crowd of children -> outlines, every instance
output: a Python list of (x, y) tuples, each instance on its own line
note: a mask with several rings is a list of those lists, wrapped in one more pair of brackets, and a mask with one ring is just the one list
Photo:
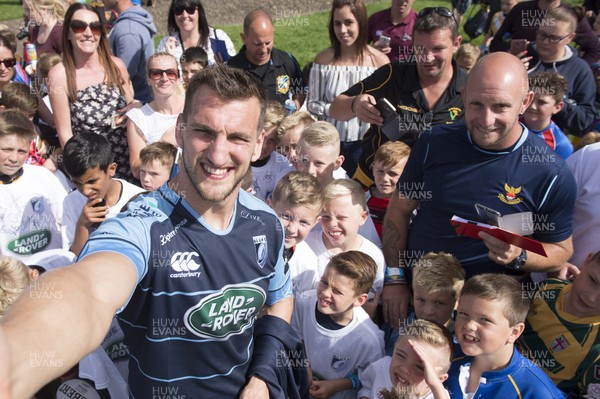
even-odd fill
[[(301, 111), (289, 114), (279, 102), (269, 102), (265, 115), (262, 150), (241, 182), (242, 187), (270, 205), (282, 222), (285, 245), (282, 256), (293, 282), (294, 311), (291, 325), (303, 341), (311, 384), (309, 391), (312, 398), (416, 398), (420, 399), (475, 398), (546, 398), (581, 397), (600, 399), (600, 252), (589, 254), (572, 280), (549, 279), (537, 284), (504, 275), (481, 274), (466, 280), (462, 266), (451, 253), (424, 253), (411, 268), (411, 312), (396, 331), (381, 320), (381, 304), (387, 269), (382, 251), (384, 217), (412, 149), (402, 141), (386, 142), (375, 152), (372, 165), (374, 184), (366, 190), (344, 172), (340, 136), (335, 126)], [(167, 53), (154, 54), (148, 61), (148, 80), (156, 82), (154, 100), (143, 108), (129, 110), (129, 134), (138, 138), (129, 159), (140, 186), (115, 177), (117, 168), (110, 142), (100, 134), (84, 133), (72, 136), (61, 149), (48, 122), (53, 123), (47, 88), (47, 73), (62, 57), (48, 54), (37, 62), (37, 76), (31, 90), (25, 83), (10, 82), (1, 90), (0, 133), (0, 319), (23, 290), (36, 279), (35, 256), (65, 249), (78, 256), (92, 233), (105, 219), (117, 216), (138, 193), (156, 191), (176, 174), (179, 166), (174, 134), (176, 121), (185, 101), (179, 85), (186, 88), (194, 75), (209, 65), (206, 50), (196, 46), (184, 50), (179, 60)], [(535, 98), (519, 120), (531, 132), (542, 138), (559, 157), (566, 159), (575, 151), (569, 138), (552, 120), (563, 109), (569, 82), (556, 72), (542, 72), (528, 79)], [(482, 47), (464, 43), (456, 53), (456, 64), (469, 73), (517, 0), (501, 0), (501, 10), (494, 15)], [(456, 18), (465, 13), (469, 1), (453, 1)], [(583, 137), (575, 147), (600, 140), (596, 132)], [(171, 115), (159, 112), (166, 103), (178, 105)], [(122, 338), (115, 323), (108, 333)], [(149, 137), (145, 129), (161, 133)], [(156, 114), (151, 121), (148, 112)]]

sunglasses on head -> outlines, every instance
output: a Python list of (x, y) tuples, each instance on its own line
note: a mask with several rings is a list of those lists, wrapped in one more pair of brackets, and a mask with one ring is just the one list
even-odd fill
[(427, 8), (423, 8), (418, 14), (418, 17), (425, 17), (433, 13), (435, 13), (441, 16), (450, 18), (454, 18), (454, 16), (451, 10), (445, 7), (425, 7)]
[(69, 26), (73, 33), (80, 34), (86, 31), (87, 28), (89, 27), (92, 34), (97, 35), (101, 34), (102, 28), (102, 21), (94, 21), (90, 23), (85, 22), (80, 20), (72, 20), (69, 25)]
[(165, 74), (169, 80), (174, 80), (178, 79), (179, 75), (179, 71), (176, 69), (165, 69), (167, 70), (159, 69), (149, 69), (148, 73), (149, 77), (153, 80), (160, 80), (164, 73)]
[(178, 16), (182, 15), (184, 11), (189, 15), (191, 15), (195, 13), (197, 9), (197, 6), (189, 5), (191, 6), (175, 6), (173, 10), (175, 15)]
[(16, 59), (14, 58), (5, 58), (7, 59), (0, 60), (0, 64), (2, 64), (7, 68), (11, 68), (15, 66), (16, 64)]

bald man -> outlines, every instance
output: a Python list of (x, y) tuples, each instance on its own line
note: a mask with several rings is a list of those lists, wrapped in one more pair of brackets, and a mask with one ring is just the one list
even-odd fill
[[(575, 179), (566, 164), (546, 143), (518, 122), (518, 117), (531, 103), (534, 94), (529, 90), (526, 70), (519, 59), (507, 53), (494, 53), (481, 59), (471, 71), (462, 94), (465, 106), (465, 119), (459, 124), (435, 127), (416, 142), (398, 185), (398, 190), (393, 196), (384, 221), (383, 242), (387, 265), (394, 266), (387, 274), (398, 278), (390, 278), (384, 289), (384, 315), (395, 328), (406, 315), (410, 288), (407, 284), (411, 265), (420, 257), (430, 251), (443, 251), (454, 254), (464, 267), (468, 276), (489, 272), (498, 273), (521, 273), (525, 271), (552, 272), (559, 271), (572, 252), (572, 214), (576, 191)], [(455, 215), (472, 220), (478, 220), (475, 203), (484, 205), (506, 215), (531, 211), (533, 213), (534, 231), (533, 238), (541, 242), (549, 257), (544, 257), (503, 242), (484, 233), (480, 233), (481, 240), (457, 236), (449, 220)], [(409, 226), (412, 213), (418, 207), (417, 215)], [(402, 255), (404, 267), (397, 269)]]
[(264, 84), (268, 99), (277, 101), (283, 105), (287, 99), (294, 100), (297, 111), (304, 100), (306, 88), (302, 76), (301, 69), (296, 59), (289, 53), (274, 48), (274, 29), (271, 17), (265, 10), (253, 10), (244, 18), (244, 32), (240, 34), (244, 44), (239, 53), (228, 61), (229, 65), (249, 71), (258, 77)]

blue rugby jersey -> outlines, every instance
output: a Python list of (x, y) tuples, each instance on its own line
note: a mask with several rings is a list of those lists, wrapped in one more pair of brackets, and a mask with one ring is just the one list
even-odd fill
[(531, 211), (534, 217), (526, 223), (534, 223), (534, 233), (532, 238), (544, 242), (553, 243), (562, 241), (572, 236), (572, 216), (576, 193), (576, 185), (573, 175), (565, 162), (541, 139), (523, 127), (524, 131), (517, 143), (508, 149), (496, 151), (482, 149), (475, 145), (464, 123), (460, 122), (452, 125), (434, 127), (432, 131), (422, 136), (413, 148), (403, 173), (397, 184), (398, 190), (409, 198), (419, 201), (419, 210), (411, 225), (407, 246), (408, 258), (418, 258), (430, 251), (444, 251), (455, 255), (469, 276), (489, 272), (504, 272), (504, 266), (495, 263), (488, 258), (488, 250), (482, 241), (466, 237), (458, 237), (449, 221), (453, 215), (472, 220), (478, 219), (475, 207), (476, 202), (498, 211), (503, 215)]
[[(566, 395), (556, 387), (548, 376), (535, 364), (514, 349), (512, 357), (508, 365), (502, 369), (482, 373), (479, 386), (471, 399), (563, 399)], [(462, 399), (468, 397), (464, 391), (468, 383), (471, 358), (466, 357), (459, 361), (453, 362), (449, 372), (449, 377), (443, 384), (449, 392), (451, 399)]]
[(165, 185), (158, 192), (140, 196), (129, 204), (128, 210), (107, 221), (91, 236), (80, 257), (103, 251), (118, 252), (130, 259), (137, 269), (138, 283), (130, 299), (118, 316), (130, 352), (129, 369), (129, 383), (132, 397), (143, 398), (163, 395), (192, 398), (234, 398), (245, 384), (247, 371), (253, 351), (253, 324), (263, 304), (271, 305), (291, 294), (291, 279), (283, 263), (283, 229), (276, 216), (267, 205), (245, 192), (240, 191), (231, 223), (225, 231), (218, 231), (207, 225), (188, 203)]

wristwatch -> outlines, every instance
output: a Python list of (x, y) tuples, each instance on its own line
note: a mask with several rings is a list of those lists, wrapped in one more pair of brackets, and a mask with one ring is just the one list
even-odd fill
[(527, 251), (524, 249), (522, 249), (521, 254), (515, 258), (512, 262), (506, 265), (507, 268), (515, 270), (524, 270), (526, 262), (527, 262)]

